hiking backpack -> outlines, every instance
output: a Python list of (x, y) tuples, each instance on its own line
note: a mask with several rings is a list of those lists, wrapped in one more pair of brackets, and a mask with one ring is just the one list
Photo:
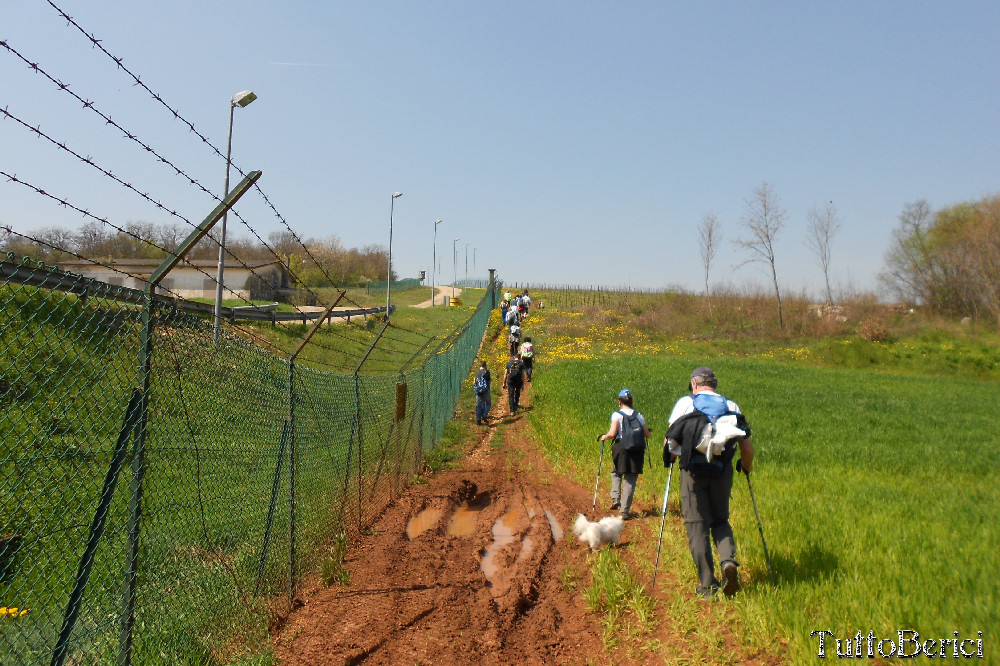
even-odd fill
[(476, 376), (473, 386), (474, 393), (478, 396), (485, 394), (489, 390), (489, 386), (486, 380), (486, 374)]
[(692, 451), (688, 469), (694, 476), (717, 477), (722, 475), (726, 463), (731, 460), (735, 452), (734, 439), (729, 439), (722, 445), (711, 442), (717, 433), (720, 418), (737, 414), (729, 409), (728, 401), (724, 396), (710, 393), (699, 393), (692, 396), (694, 409), (707, 417), (708, 421), (702, 432), (700, 440)]
[(518, 360), (516, 360), (509, 363), (507, 377), (508, 385), (519, 385), (522, 381), (522, 375), (524, 367), (522, 363)]
[(525, 342), (522, 346), (520, 355), (524, 358), (533, 358), (533, 343), (529, 342)]
[(618, 438), (622, 443), (623, 450), (628, 450), (641, 449), (645, 447), (645, 432), (642, 424), (638, 417), (638, 412), (634, 411), (631, 415), (626, 414), (622, 409), (617, 412), (622, 415), (622, 420), (619, 429)]

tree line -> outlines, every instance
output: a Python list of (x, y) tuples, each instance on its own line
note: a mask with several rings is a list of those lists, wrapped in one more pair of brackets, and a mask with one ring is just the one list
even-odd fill
[(957, 204), (934, 212), (926, 201), (920, 200), (905, 206), (885, 257), (886, 265), (881, 277), (898, 299), (926, 306), (939, 313), (977, 318), (985, 315), (991, 317), (1000, 325), (1000, 196), (990, 196), (977, 202)]
[[(358, 248), (345, 248), (338, 237), (310, 238), (301, 242), (288, 230), (271, 232), (265, 241), (236, 236), (226, 236), (227, 263), (233, 262), (231, 255), (244, 262), (259, 260), (277, 260), (287, 265), (299, 284), (307, 287), (354, 286), (385, 279), (388, 257), (384, 246), (373, 244)], [(158, 224), (140, 221), (127, 222), (123, 231), (110, 229), (100, 222), (90, 221), (75, 230), (55, 226), (38, 229), (28, 239), (12, 234), (0, 234), (0, 251), (30, 257), (53, 265), (79, 257), (96, 261), (134, 259), (163, 259), (186, 238), (192, 229), (178, 224)], [(212, 260), (218, 257), (218, 241), (206, 236), (186, 256), (196, 260)]]
[[(937, 313), (978, 318), (985, 314), (1000, 324), (1000, 195), (969, 203), (961, 203), (934, 212), (925, 200), (905, 205), (885, 256), (885, 269), (878, 275), (896, 299), (905, 303), (924, 306)], [(756, 262), (766, 265), (772, 279), (780, 327), (784, 327), (782, 296), (777, 274), (774, 243), (787, 217), (773, 188), (766, 182), (754, 190), (752, 197), (745, 202), (745, 212), (740, 221), (743, 235), (732, 243), (748, 253), (745, 263)], [(808, 211), (805, 244), (815, 254), (824, 279), (826, 304), (834, 303), (829, 277), (832, 258), (832, 242), (841, 225), (835, 206), (831, 202)], [(705, 293), (709, 294), (710, 269), (723, 238), (717, 217), (708, 213), (698, 226), (698, 237), (704, 271)]]

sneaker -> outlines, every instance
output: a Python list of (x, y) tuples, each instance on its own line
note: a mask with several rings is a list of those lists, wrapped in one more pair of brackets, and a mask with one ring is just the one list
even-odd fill
[(620, 505), (619, 501), (615, 500), (615, 502), (614, 500), (608, 509), (612, 511), (620, 509)]
[(624, 512), (620, 515), (623, 521), (628, 521), (637, 518), (638, 514), (631, 512)]
[(734, 562), (730, 561), (724, 564), (722, 568), (723, 582), (722, 590), (726, 596), (732, 596), (738, 590), (739, 585), (737, 565)]

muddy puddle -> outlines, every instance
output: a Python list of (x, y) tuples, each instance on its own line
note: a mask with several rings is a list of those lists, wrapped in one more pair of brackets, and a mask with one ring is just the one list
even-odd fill
[(485, 507), (486, 506), (460, 506), (453, 514), (449, 522), (447, 530), (447, 534), (451, 536), (469, 536), (474, 534), (479, 515)]
[[(497, 552), (517, 538), (518, 533), (515, 528), (517, 522), (523, 515), (522, 511), (515, 509), (506, 513), (496, 520), (492, 528), (493, 541), (484, 551), (480, 567), (487, 579), (492, 580), (496, 576), (498, 569), (495, 559)], [(519, 560), (526, 555), (524, 551), (524, 542), (522, 542), (522, 549), (518, 556)]]
[(423, 510), (409, 520), (406, 529), (406, 535), (411, 540), (422, 534), (436, 525), (442, 514), (441, 509), (431, 507)]

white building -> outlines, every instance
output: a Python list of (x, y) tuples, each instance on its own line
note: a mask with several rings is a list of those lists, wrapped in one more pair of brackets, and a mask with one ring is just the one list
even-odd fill
[[(224, 274), (223, 299), (241, 298), (247, 300), (276, 300), (278, 295), (291, 290), (289, 272), (286, 266), (274, 259), (226, 263)], [(142, 290), (145, 286), (145, 281), (161, 263), (162, 259), (117, 259), (102, 261), (100, 265), (89, 261), (78, 260), (61, 262), (58, 267), (66, 271), (76, 273), (107, 283)], [(187, 299), (200, 298), (215, 300), (216, 291), (217, 260), (187, 260), (183, 259), (160, 282), (159, 294)]]

